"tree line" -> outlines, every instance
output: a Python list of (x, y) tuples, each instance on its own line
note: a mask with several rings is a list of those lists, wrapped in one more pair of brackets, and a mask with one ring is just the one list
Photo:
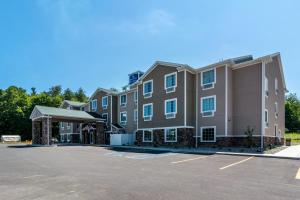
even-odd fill
[(85, 93), (85, 91), (81, 88), (74, 92), (69, 88), (62, 90), (62, 87), (59, 85), (51, 87), (48, 91), (45, 91), (38, 93), (34, 87), (28, 92), (24, 89), (20, 87), (11, 86), (6, 89), (0, 89), (0, 135), (20, 135), (23, 140), (31, 139), (31, 121), (29, 118), (32, 111), (35, 105), (42, 105), (46, 106), (59, 107), (64, 100), (69, 100), (83, 102), (87, 102), (88, 98)]

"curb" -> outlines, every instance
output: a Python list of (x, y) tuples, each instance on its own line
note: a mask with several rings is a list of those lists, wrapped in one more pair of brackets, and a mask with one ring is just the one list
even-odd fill
[(296, 160), (300, 160), (300, 157), (294, 157), (280, 156), (269, 154), (263, 154), (247, 153), (229, 152), (210, 151), (200, 151), (182, 150), (170, 149), (162, 148), (164, 149), (156, 148), (143, 147), (129, 146), (119, 146), (101, 145), (97, 145), (101, 147), (116, 148), (130, 149), (145, 150), (158, 151), (169, 152), (179, 153), (196, 154), (202, 154), (209, 155), (213, 154), (224, 155), (243, 156), (250, 156), (268, 158), (287, 159)]

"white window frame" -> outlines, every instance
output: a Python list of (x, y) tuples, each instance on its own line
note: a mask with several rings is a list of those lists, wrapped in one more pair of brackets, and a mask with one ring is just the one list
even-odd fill
[(60, 122), (61, 128), (63, 131), (64, 129), (64, 122)]
[[(120, 106), (122, 107), (126, 107), (127, 103), (127, 94), (123, 94), (121, 95), (120, 96)], [(122, 103), (122, 96), (125, 96), (126, 101), (124, 102), (126, 103)]]
[(102, 119), (105, 114), (107, 116), (106, 119), (107, 120), (106, 123), (107, 125), (108, 123), (108, 113), (103, 113), (102, 115)]
[[(216, 100), (216, 95), (211, 95), (213, 96), (209, 96), (201, 97), (201, 103), (200, 108), (201, 106), (201, 111), (202, 117), (213, 117), (215, 115), (216, 109), (216, 104), (217, 98)], [(214, 110), (210, 111), (203, 111), (203, 106), (204, 108), (203, 104), (203, 101), (206, 99), (211, 99), (209, 98), (214, 98)], [(205, 116), (202, 114), (206, 112), (212, 112), (212, 115), (209, 115)]]
[[(152, 79), (144, 82), (143, 83), (143, 94), (144, 98), (148, 98), (152, 97), (153, 92), (154, 88), (153, 84), (153, 80)], [(145, 84), (150, 83), (151, 81), (152, 88), (151, 86), (152, 90), (153, 91), (146, 93), (145, 92)]]
[(134, 122), (137, 122), (138, 116), (138, 110), (136, 109), (134, 109)]
[[(264, 117), (265, 124), (265, 128), (268, 128), (269, 126), (269, 120), (268, 109), (265, 109), (265, 114), (264, 115), (265, 119)], [(267, 122), (266, 120), (267, 118)]]
[(277, 119), (279, 114), (278, 113), (278, 104), (279, 103), (275, 102), (275, 118)]
[[(108, 96), (104, 96), (103, 98), (102, 96), (102, 107), (103, 109), (107, 109), (108, 105)], [(103, 103), (105, 98), (107, 103), (105, 106)]]
[[(166, 119), (176, 118), (177, 112), (177, 98), (175, 98), (171, 99), (165, 100), (165, 105), (164, 103), (165, 107), (165, 112), (164, 113), (166, 117)], [(167, 103), (169, 102), (173, 102), (171, 101), (175, 101), (176, 106), (175, 104), (176, 111), (175, 112), (167, 113)], [(169, 116), (167, 115), (172, 115), (173, 113), (173, 116)]]
[(138, 95), (137, 91), (134, 91), (134, 102), (137, 103), (138, 99)]
[[(177, 72), (171, 72), (173, 73), (166, 74), (164, 77), (164, 86), (166, 87), (164, 87), (166, 91), (166, 93), (171, 93), (176, 91), (177, 83)], [(175, 85), (170, 87), (167, 87), (167, 77), (175, 75)], [(173, 89), (171, 90), (168, 89)]]
[[(151, 129), (146, 129), (148, 130), (143, 130), (143, 142), (153, 142), (153, 130)], [(145, 141), (145, 131), (150, 131), (151, 133), (151, 141)]]
[[(144, 121), (151, 121), (153, 117), (153, 103), (149, 103), (147, 104), (143, 104), (143, 115)], [(148, 106), (151, 105), (151, 115), (147, 116), (145, 116), (144, 109), (145, 111), (144, 107)], [(146, 118), (151, 118), (148, 120), (144, 119)]]
[[(97, 109), (97, 99), (93, 99), (92, 102), (92, 111), (96, 111)], [(95, 105), (94, 107), (94, 103), (95, 101)]]
[[(207, 143), (212, 142), (216, 142), (216, 126), (202, 126), (204, 127), (200, 127), (201, 138), (201, 142), (209, 142)], [(213, 128), (214, 130), (214, 140), (208, 141), (204, 141), (203, 138), (203, 129), (207, 129), (208, 128)]]
[(67, 122), (67, 129), (70, 129), (71, 127), (71, 126), (70, 122)]
[[(123, 111), (121, 112), (120, 113), (120, 124), (122, 125), (126, 125), (127, 123), (127, 111)], [(122, 121), (122, 114), (126, 114), (126, 121)]]
[[(166, 143), (170, 142), (174, 143), (172, 142), (177, 142), (177, 128), (165, 128), (164, 131), (164, 140)], [(171, 129), (175, 129), (175, 140), (167, 140), (167, 130), (173, 130)]]
[(67, 134), (67, 142), (70, 142), (71, 140), (71, 134)]
[[(216, 84), (216, 78), (217, 80), (216, 72), (216, 68), (210, 69), (212, 68), (208, 69), (203, 71), (201, 71), (201, 84), (202, 90), (204, 90), (213, 89), (215, 84)], [(214, 82), (210, 83), (206, 83), (206, 84), (203, 83), (204, 79), (203, 78), (203, 74), (206, 72), (211, 71), (214, 70)], [(210, 85), (208, 84), (212, 84), (212, 87), (206, 88), (203, 87), (206, 85)]]
[(268, 97), (269, 96), (269, 92), (268, 79), (269, 78), (265, 77), (265, 96)]
[(275, 78), (275, 93), (277, 96), (279, 91), (278, 88), (278, 80), (279, 79)]

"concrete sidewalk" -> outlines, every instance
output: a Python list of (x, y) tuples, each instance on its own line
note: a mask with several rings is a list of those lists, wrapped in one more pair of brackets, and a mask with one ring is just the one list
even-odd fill
[(296, 146), (291, 146), (281, 151), (274, 154), (274, 155), (278, 156), (287, 157), (300, 157), (300, 145), (294, 145)]
[[(279, 154), (283, 151), (274, 154), (254, 153), (233, 152), (223, 151), (214, 150), (210, 149), (206, 149), (198, 148), (199, 149), (191, 148), (170, 148), (152, 147), (132, 146), (117, 146), (103, 145), (99, 145), (99, 146), (111, 148), (117, 148), (130, 149), (134, 150), (134, 149), (138, 150), (155, 151), (161, 151), (179, 153), (201, 154), (209, 154), (207, 155), (214, 154), (227, 155), (248, 156), (262, 157), (271, 158), (278, 158), (287, 159), (300, 160), (300, 146), (299, 144), (297, 148), (292, 148), (295, 150), (288, 150), (293, 153), (285, 152), (287, 153)], [(291, 147), (287, 148), (288, 149)], [(297, 152), (299, 153), (294, 153)]]

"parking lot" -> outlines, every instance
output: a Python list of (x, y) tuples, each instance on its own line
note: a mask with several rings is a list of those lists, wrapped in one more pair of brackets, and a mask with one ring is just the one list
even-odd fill
[(262, 199), (266, 200), (285, 199), (300, 200), (300, 160), (295, 160), (251, 157), (247, 156), (213, 155), (199, 155), (149, 151), (135, 151), (120, 149), (108, 149), (103, 147), (81, 146), (47, 147), (36, 147), (24, 148), (8, 147), (8, 145), (0, 145), (0, 199), (120, 199), (198, 199), (205, 200), (228, 199)]

